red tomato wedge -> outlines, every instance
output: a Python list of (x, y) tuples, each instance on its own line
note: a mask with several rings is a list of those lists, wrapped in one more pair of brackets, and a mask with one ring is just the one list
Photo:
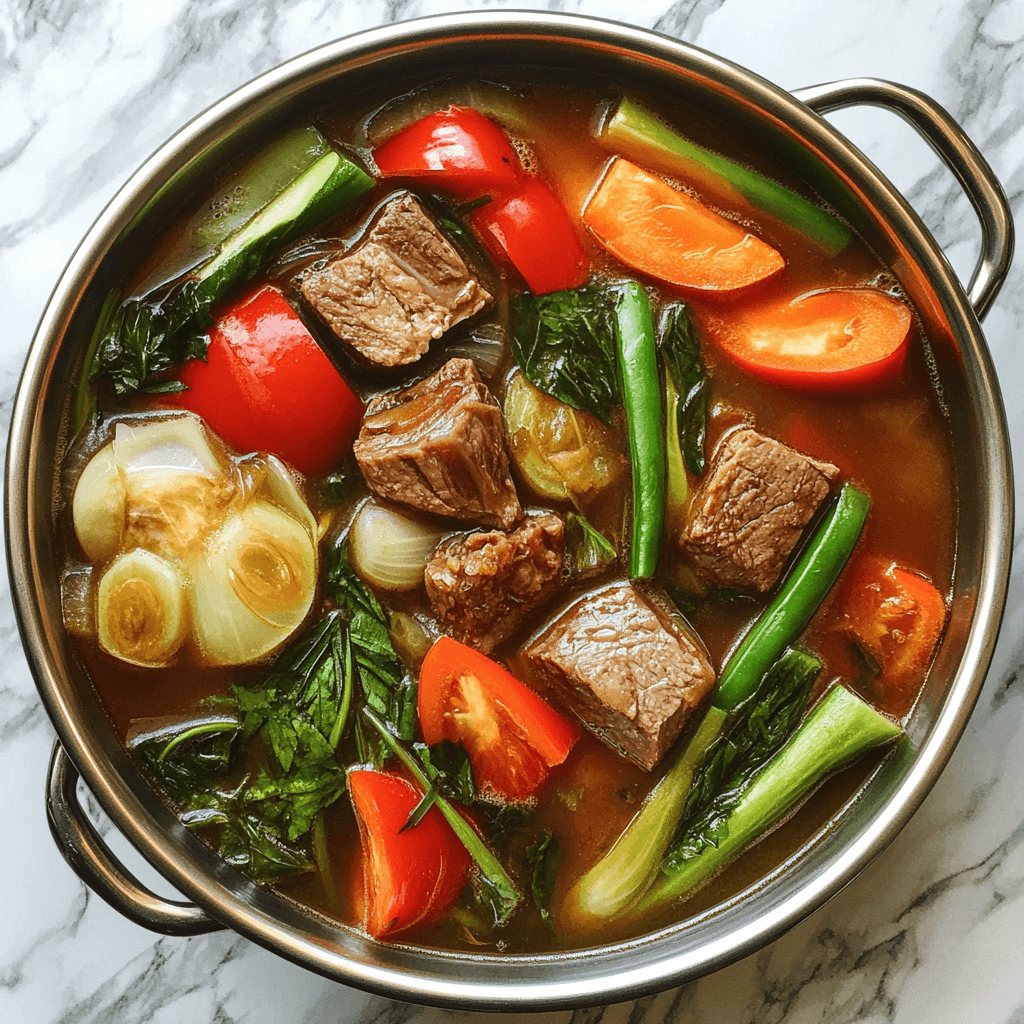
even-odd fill
[(471, 857), (437, 808), (432, 806), (414, 827), (401, 831), (423, 795), (410, 782), (398, 775), (365, 769), (355, 769), (348, 773), (349, 789), (358, 821), (364, 856), (365, 928), (373, 938), (390, 937), (414, 927), (436, 921), (447, 914), (467, 881), (471, 864)]
[(630, 267), (677, 286), (704, 292), (730, 292), (769, 278), (784, 268), (785, 260), (775, 249), (758, 239), (741, 226), (718, 215), (694, 199), (619, 156), (613, 160), (583, 210), (583, 220), (604, 247)]
[(228, 444), (240, 452), (260, 451), (274, 454), (306, 475), (319, 476), (338, 466), (350, 448), (359, 427), (363, 406), (280, 292), (266, 286), (224, 310), (212, 328), (206, 361), (194, 360), (185, 363), (179, 376), (189, 389), (168, 398), (168, 403), (196, 412)]
[(881, 685), (903, 690), (914, 689), (927, 671), (944, 625), (946, 612), (944, 598), (932, 583), (882, 557), (866, 555), (854, 559), (846, 572), (836, 605), (841, 611), (840, 628), (848, 629), (882, 669)]
[(579, 736), (578, 726), (559, 715), (535, 693), (486, 656), (450, 638), (442, 637), (430, 649), (421, 667), (418, 695), (419, 718), (425, 741), (431, 745), (446, 739), (465, 744), (478, 786), (510, 800), (522, 800), (533, 794), (546, 776), (550, 768), (563, 762)]
[(756, 303), (732, 310), (727, 317), (709, 323), (709, 331), (726, 353), (746, 371), (766, 381), (807, 390), (826, 391), (864, 390), (895, 385), (902, 380), (912, 317), (907, 305), (874, 288), (821, 290), (786, 301), (773, 300)]
[(520, 164), (505, 135), (495, 123), (473, 108), (451, 106), (446, 109), (427, 116), (397, 133), (374, 152), (374, 160), (384, 177), (402, 177), (470, 199), (494, 190), (506, 191), (514, 187)]
[(522, 176), (513, 192), (494, 196), (491, 201), (470, 214), (472, 224), (488, 248), (499, 257), (503, 254), (511, 261), (535, 294), (545, 294), (582, 285), (589, 276), (588, 260), (575, 228), (560, 200), (545, 182), (536, 177)]

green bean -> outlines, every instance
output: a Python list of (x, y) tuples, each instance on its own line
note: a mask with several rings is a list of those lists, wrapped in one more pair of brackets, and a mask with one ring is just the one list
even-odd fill
[(870, 506), (870, 498), (850, 483), (845, 483), (836, 503), (826, 516), (778, 594), (728, 662), (714, 692), (713, 705), (730, 713), (752, 693), (767, 670), (806, 627), (846, 563), (858, 539)]
[(663, 444), (661, 398), (653, 320), (649, 300), (641, 285), (631, 281), (622, 287), (616, 306), (618, 349), (633, 475), (633, 523), (630, 574), (633, 579), (653, 576), (656, 569), (665, 507), (665, 454)]

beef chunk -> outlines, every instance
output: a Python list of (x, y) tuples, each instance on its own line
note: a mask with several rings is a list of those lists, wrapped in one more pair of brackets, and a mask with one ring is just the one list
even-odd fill
[(748, 427), (730, 432), (718, 445), (710, 466), (691, 504), (690, 521), (680, 540), (684, 550), (697, 569), (721, 586), (764, 592), (772, 587), (805, 527), (831, 489), (830, 484), (839, 474), (837, 467), (810, 458)]
[(618, 582), (587, 594), (563, 613), (524, 653), (537, 678), (559, 701), (570, 708), (601, 740), (648, 770), (657, 765), (715, 682), (715, 673), (703, 649), (665, 616), (660, 615), (629, 582)]
[(434, 375), (410, 387), (380, 396), (369, 404), (353, 450), (368, 485), (377, 495), (412, 508), (492, 527), (512, 528), (523, 514), (510, 474), (501, 410), (469, 359), (451, 359)]
[(565, 526), (562, 519), (550, 512), (531, 516), (512, 533), (478, 532), (456, 538), (440, 546), (426, 566), (424, 579), (428, 597), (439, 620), (454, 638), (487, 654), (508, 637), (558, 589), (563, 559)]
[(456, 324), (478, 312), (491, 298), (470, 272), (459, 255), (412, 196), (406, 194), (391, 201), (360, 247), (318, 271), (307, 275), (302, 285), (303, 297), (342, 341), (375, 366), (397, 366), (417, 361), (428, 349), (430, 343)]

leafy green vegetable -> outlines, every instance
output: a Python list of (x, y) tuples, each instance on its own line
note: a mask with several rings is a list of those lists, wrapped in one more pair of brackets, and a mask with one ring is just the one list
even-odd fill
[(614, 403), (620, 392), (614, 308), (616, 296), (610, 289), (595, 285), (586, 285), (580, 288), (539, 296), (526, 292), (512, 302), (517, 319), (512, 338), (513, 355), (531, 384), (575, 408), (590, 412), (606, 423), (610, 420)]
[(134, 722), (128, 741), (128, 747), (151, 774), (160, 780), (161, 786), (171, 799), (182, 800), (192, 794), (196, 778), (225, 778), (237, 762), (241, 747), (242, 728), (232, 702), (206, 701), (201, 714), (170, 718), (145, 719)]
[(545, 831), (539, 837), (536, 843), (526, 849), (531, 868), (531, 892), (542, 919), (548, 927), (553, 927), (554, 922), (549, 907), (556, 880), (559, 856), (559, 844), (557, 838)]
[[(415, 681), (405, 672), (391, 639), (389, 616), (352, 567), (348, 559), (348, 540), (342, 537), (327, 553), (326, 587), (328, 596), (349, 618), (349, 639), (361, 692), (367, 706), (390, 727), (399, 739), (409, 743), (414, 739), (417, 721)], [(374, 734), (366, 732), (359, 722), (356, 730), (359, 759), (376, 764), (382, 763), (384, 752)]]
[(769, 761), (795, 730), (806, 709), (808, 698), (822, 665), (818, 658), (790, 648), (766, 673), (754, 694), (731, 715), (726, 727), (709, 747), (692, 783), (679, 830), (668, 853), (666, 863), (673, 866), (711, 846), (717, 846), (723, 837), (727, 818), (750, 779)]
[(695, 326), (687, 306), (682, 303), (673, 303), (663, 307), (659, 321), (659, 349), (678, 396), (676, 408), (677, 428), (686, 467), (696, 475), (703, 474), (705, 466), (704, 447), (706, 437), (707, 407), (710, 384), (703, 362)]
[(617, 556), (615, 547), (582, 516), (573, 511), (566, 514), (565, 565), (570, 576), (579, 579), (598, 573), (614, 563)]
[(107, 379), (119, 397), (141, 392), (157, 393), (181, 390), (180, 382), (161, 380), (160, 376), (187, 359), (204, 358), (208, 341), (205, 330), (212, 322), (211, 309), (235, 288), (254, 277), (282, 246), (346, 207), (373, 187), (373, 179), (350, 160), (329, 149), (238, 230), (225, 238), (213, 254), (162, 296), (150, 295), (124, 302), (115, 315), (110, 328), (100, 342), (88, 374), (90, 380)]

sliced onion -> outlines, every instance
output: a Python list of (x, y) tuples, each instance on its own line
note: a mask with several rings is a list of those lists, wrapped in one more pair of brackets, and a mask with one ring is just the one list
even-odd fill
[(311, 607), (316, 587), (316, 549), (307, 527), (279, 508), (264, 501), (255, 501), (242, 511), (229, 516), (221, 529), (210, 539), (204, 556), (192, 562), (194, 634), (205, 657), (210, 663), (226, 665), (240, 664), (261, 658), (281, 645), (303, 621)]
[(177, 416), (141, 424), (117, 423), (112, 451), (124, 482), (127, 496), (127, 532), (132, 545), (146, 548), (172, 560), (192, 557), (200, 552), (207, 538), (223, 521), (236, 489), (225, 465), (212, 449), (198, 417)]
[(182, 577), (171, 563), (147, 550), (135, 549), (118, 557), (105, 572), (99, 583), (97, 609), (97, 632), (100, 645), (109, 653), (131, 664), (153, 667), (167, 664), (176, 653), (184, 637), (187, 625)]
[(266, 455), (267, 474), (264, 484), (268, 496), (272, 502), (280, 507), (299, 522), (306, 526), (312, 538), (316, 539), (318, 535), (318, 524), (300, 490), (294, 476), (276, 456)]
[(386, 590), (409, 590), (421, 585), (426, 563), (444, 532), (436, 527), (407, 517), (370, 501), (363, 505), (350, 528), (350, 556), (356, 572), (367, 582)]
[(96, 605), (93, 587), (93, 570), (91, 565), (71, 564), (65, 570), (61, 579), (61, 593), (62, 615), (65, 627), (73, 635), (92, 638), (96, 635)]
[(397, 654), (403, 663), (414, 672), (418, 671), (426, 655), (436, 638), (431, 636), (423, 625), (414, 617), (402, 612), (390, 611), (390, 635)]
[(114, 556), (120, 548), (126, 525), (126, 490), (115, 458), (112, 444), (108, 444), (97, 452), (87, 464), (75, 488), (72, 505), (74, 527), (80, 543), (88, 558), (95, 563), (105, 562)]

